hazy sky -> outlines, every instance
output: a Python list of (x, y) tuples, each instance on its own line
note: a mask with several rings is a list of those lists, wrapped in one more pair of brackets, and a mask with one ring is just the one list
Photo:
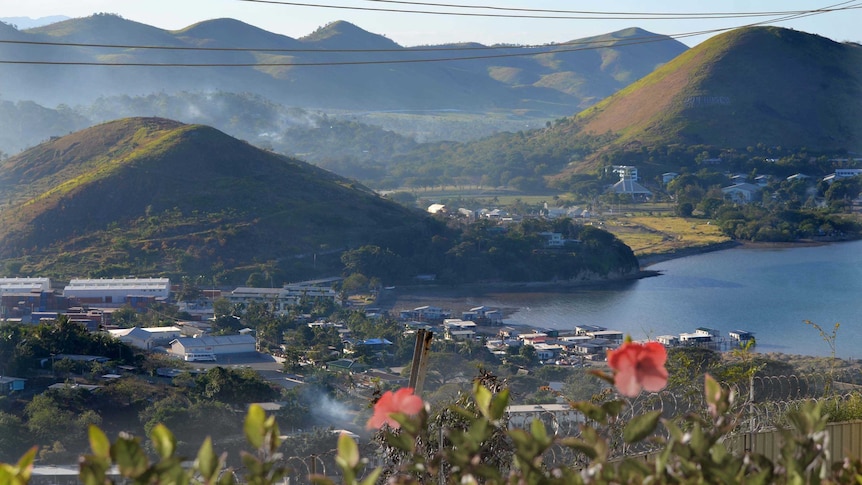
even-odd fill
[[(506, 43), (527, 45), (561, 42), (636, 26), (657, 33), (670, 35), (715, 29), (731, 28), (758, 22), (770, 22), (782, 15), (716, 19), (675, 18), (662, 20), (628, 18), (552, 19), (457, 16), (450, 13), (478, 13), (500, 15), (541, 15), (557, 17), (572, 16), (572, 13), (535, 12), (535, 10), (689, 14), (780, 12), (818, 9), (856, 7), (774, 24), (824, 36), (837, 41), (862, 41), (862, 0), (849, 1), (781, 0), (699, 2), (671, 0), (610, 1), (600, 0), (312, 0), (305, 1), (275, 0), (0, 0), (0, 17), (39, 17), (57, 15), (80, 17), (102, 12), (118, 14), (125, 18), (169, 30), (179, 29), (201, 21), (216, 18), (234, 18), (266, 30), (296, 38), (301, 37), (332, 21), (346, 20), (368, 31), (385, 36), (404, 46), (473, 41), (485, 44)], [(351, 10), (343, 7), (374, 9), (447, 12), (451, 15)], [(707, 37), (679, 38), (684, 43), (693, 46)], [(441, 4), (490, 7), (495, 9), (437, 7)], [(310, 4), (336, 6), (341, 8), (305, 6)], [(504, 9), (528, 9), (534, 12), (518, 12)]]

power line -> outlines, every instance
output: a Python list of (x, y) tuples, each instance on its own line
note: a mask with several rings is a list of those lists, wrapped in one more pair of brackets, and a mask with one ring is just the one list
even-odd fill
[[(208, 51), (223, 52), (267, 52), (290, 53), (405, 53), (451, 51), (500, 50), (546, 48), (574, 45), (607, 44), (619, 39), (574, 40), (566, 42), (549, 44), (521, 45), (467, 46), (437, 47), (405, 47), (382, 49), (350, 49), (290, 48), (225, 47), (173, 46), (89, 43), (22, 40), (6, 40), (0, 39), (0, 44), (10, 44), (48, 46), (127, 49), (179, 51), (197, 51), (204, 52)], [(656, 34), (648, 36), (633, 36), (625, 39), (644, 39), (664, 36)]]
[[(573, 14), (603, 16), (612, 16), (607, 19), (617, 19), (613, 16), (649, 16), (650, 18), (665, 17), (672, 19), (681, 18), (730, 18), (754, 16), (772, 16), (803, 13), (803, 11), (718, 12), (629, 12), (607, 11), (566, 10), (550, 9), (540, 9), (509, 7), (502, 7), (490, 5), (466, 5), (396, 0), (364, 0), (368, 2), (391, 4), (426, 6), (445, 8), (482, 9), (484, 10), (543, 13)], [(597, 17), (604, 19), (606, 17)]]
[[(471, 60), (534, 56), (538, 55), (592, 50), (609, 47), (608, 45), (588, 46), (578, 48), (545, 50), (541, 52), (523, 52), (504, 54), (435, 58), (350, 61), (309, 62), (284, 62), (268, 63), (264, 62), (242, 63), (159, 63), (137, 62), (122, 62), (112, 63), (92, 61), (37, 61), (15, 60), (0, 60), (0, 64), (47, 65), (92, 66), (149, 67), (290, 67), (363, 65), (384, 64), (398, 64)], [(610, 46), (621, 47), (662, 41), (666, 41), (668, 37), (653, 37), (631, 42), (616, 42)], [(700, 35), (734, 29), (727, 28), (689, 33), (674, 38)], [(546, 46), (551, 48), (556, 46)]]
[[(778, 11), (773, 13), (767, 12), (740, 13), (711, 14), (707, 13), (699, 14), (677, 15), (666, 13), (657, 15), (640, 12), (619, 13), (613, 12), (591, 12), (573, 13), (579, 11), (559, 11), (535, 9), (521, 9), (497, 7), (467, 6), (414, 2), (389, 1), (385, 3), (397, 3), (421, 6), (430, 6), (469, 8), (482, 8), (500, 10), (527, 12), (536, 12), (532, 14), (488, 13), (426, 10), (418, 10), (391, 8), (332, 5), (281, 0), (237, 0), (243, 2), (317, 8), (375, 12), (404, 13), (413, 14), (455, 16), (530, 19), (585, 20), (691, 20), (756, 17), (779, 15), (795, 15), (804, 14), (812, 10)], [(851, 9), (856, 7), (817, 9), (823, 13)], [(567, 15), (554, 15), (542, 12), (574, 12)], [(385, 0), (368, 0), (382, 2)]]
[[(535, 56), (544, 54), (583, 51), (611, 47), (621, 47), (717, 33), (747, 27), (776, 23), (841, 10), (862, 8), (862, 5), (851, 5), (859, 0), (851, 0), (817, 9), (790, 14), (779, 18), (752, 23), (738, 27), (720, 28), (661, 36), (642, 36), (619, 40), (615, 39), (583, 41), (573, 41), (566, 43), (526, 47), (503, 46), (447, 48), (430, 48), (425, 50), (432, 51), (439, 50), (448, 51), (502, 49), (519, 48), (521, 52), (502, 54), (416, 59), (395, 59), (352, 61), (305, 62), (279, 62), (267, 63), (263, 62), (241, 63), (184, 63), (120, 62), (74, 61), (48, 61), (0, 60), (0, 64), (132, 67), (293, 67), (392, 64), (453, 61)], [(377, 53), (390, 52), (416, 53), (424, 49), (352, 49), (337, 50), (301, 49), (231, 48), (131, 45), (0, 40), (0, 43), (109, 48), (208, 51), (300, 52), (314, 52), (324, 54), (342, 52), (346, 53), (355, 52)], [(523, 52), (524, 49), (531, 50), (545, 49), (538, 52)], [(569, 49), (568, 46), (582, 46)]]

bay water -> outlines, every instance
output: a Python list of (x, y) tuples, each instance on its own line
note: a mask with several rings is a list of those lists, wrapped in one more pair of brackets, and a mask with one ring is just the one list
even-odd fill
[(832, 347), (816, 328), (803, 322), (807, 320), (818, 324), (830, 337), (836, 323), (840, 324), (834, 340), (836, 356), (843, 358), (862, 358), (862, 240), (817, 246), (796, 246), (766, 249), (741, 247), (679, 258), (652, 265), (648, 268), (662, 273), (657, 276), (606, 285), (558, 290), (545, 288), (534, 290), (487, 292), (466, 303), (506, 308), (508, 314), (503, 323), (563, 330), (570, 330), (581, 324), (597, 325), (628, 333), (635, 339), (692, 332), (698, 327), (717, 328), (726, 339), (730, 330), (745, 330), (755, 333), (758, 351), (821, 356), (832, 356)]

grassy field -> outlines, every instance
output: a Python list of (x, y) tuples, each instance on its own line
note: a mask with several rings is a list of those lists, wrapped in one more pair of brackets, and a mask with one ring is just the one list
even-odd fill
[(706, 247), (731, 241), (729, 237), (723, 235), (718, 227), (705, 220), (671, 216), (627, 215), (622, 214), (615, 216), (606, 216), (602, 218), (602, 227), (615, 235), (632, 248), (637, 256), (643, 256), (667, 254), (676, 252), (680, 250)]
[[(638, 203), (640, 204), (601, 205), (595, 208), (592, 223), (614, 234), (630, 247), (638, 257), (665, 255), (681, 251), (708, 247), (728, 242), (730, 238), (722, 234), (719, 228), (708, 220), (673, 216), (673, 205), (669, 203)], [(490, 207), (504, 207), (516, 204), (523, 204), (529, 206), (541, 206), (545, 201), (550, 205), (558, 205), (553, 195), (542, 195), (522, 194), (515, 191), (497, 190), (457, 187), (438, 187), (416, 192), (420, 207), (446, 198), (455, 198), (468, 199), (485, 203)], [(561, 199), (566, 199), (564, 194)]]

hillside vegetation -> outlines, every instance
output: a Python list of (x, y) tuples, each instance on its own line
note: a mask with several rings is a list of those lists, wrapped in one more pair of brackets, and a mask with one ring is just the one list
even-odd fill
[(401, 231), (422, 220), (420, 215), (381, 198), (360, 185), (310, 165), (252, 147), (209, 127), (151, 118), (135, 118), (108, 123), (45, 143), (3, 162), (0, 168), (0, 195), (7, 203), (0, 215), (0, 256), (26, 266), (33, 273), (66, 274), (70, 267), (96, 276), (122, 274), (207, 274), (252, 267), (311, 266), (314, 253), (330, 254), (367, 240)]

